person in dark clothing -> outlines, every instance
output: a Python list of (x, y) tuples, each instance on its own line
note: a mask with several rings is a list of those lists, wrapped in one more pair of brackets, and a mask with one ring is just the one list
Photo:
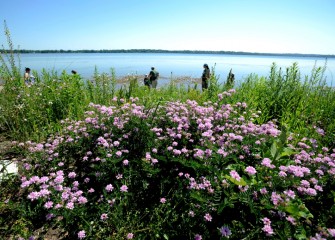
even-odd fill
[(207, 64), (204, 64), (203, 67), (204, 69), (202, 75), (202, 90), (207, 89), (208, 87), (208, 82), (210, 78), (210, 70)]
[(154, 88), (158, 87), (157, 86), (157, 82), (159, 74), (155, 69), (154, 67), (151, 67), (151, 70), (149, 74), (149, 78), (151, 83), (151, 87)]
[(235, 78), (233, 72), (232, 74), (232, 69), (230, 69), (230, 71), (227, 77), (226, 85), (231, 86), (235, 85), (234, 84), (234, 82)]
[(150, 88), (151, 88), (151, 84), (148, 74), (146, 74), (144, 78), (144, 85)]

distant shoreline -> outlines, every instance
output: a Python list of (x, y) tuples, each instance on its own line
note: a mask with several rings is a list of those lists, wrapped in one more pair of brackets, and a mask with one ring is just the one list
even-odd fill
[(108, 50), (104, 49), (100, 50), (61, 50), (63, 49), (57, 50), (30, 50), (21, 49), (17, 50), (12, 50), (14, 51), (6, 50), (0, 50), (0, 53), (4, 54), (9, 53), (18, 53), (22, 54), (29, 53), (42, 53), (40, 54), (47, 53), (169, 53), (192, 54), (213, 54), (236, 55), (241, 55), (276, 56), (280, 56), (303, 57), (310, 57), (331, 58), (335, 58), (335, 55), (327, 54), (313, 54), (291, 53), (259, 53), (255, 52), (227, 51), (205, 51), (199, 50), (195, 51), (191, 50), (163, 50), (157, 49), (159, 50), (153, 49), (130, 49)]

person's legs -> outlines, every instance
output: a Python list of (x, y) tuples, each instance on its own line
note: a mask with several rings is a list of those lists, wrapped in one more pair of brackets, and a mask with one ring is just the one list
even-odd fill
[(207, 89), (208, 88), (208, 84), (207, 80), (202, 80), (202, 90)]
[(152, 80), (152, 88), (156, 88), (157, 86), (157, 80)]

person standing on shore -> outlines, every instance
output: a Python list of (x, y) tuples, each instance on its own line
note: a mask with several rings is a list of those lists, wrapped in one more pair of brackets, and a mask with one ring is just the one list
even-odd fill
[(230, 69), (230, 71), (227, 77), (226, 85), (231, 86), (235, 85), (234, 84), (235, 78), (233, 72), (232, 74), (232, 69)]
[(148, 87), (149, 88), (151, 88), (151, 84), (148, 74), (145, 74), (144, 81), (144, 85)]
[(156, 88), (157, 86), (157, 82), (159, 75), (159, 74), (155, 69), (154, 67), (151, 67), (151, 70), (149, 74), (149, 78), (151, 83), (152, 88)]
[(204, 69), (202, 75), (202, 90), (207, 89), (208, 87), (208, 82), (210, 78), (210, 70), (207, 64), (204, 64), (203, 67)]
[(28, 84), (33, 84), (35, 82), (35, 78), (31, 73), (31, 69), (29, 68), (25, 68), (24, 79), (25, 83)]

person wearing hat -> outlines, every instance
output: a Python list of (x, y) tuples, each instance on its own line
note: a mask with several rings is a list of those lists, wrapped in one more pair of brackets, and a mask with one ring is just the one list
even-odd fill
[(208, 87), (208, 83), (210, 76), (210, 70), (207, 64), (204, 64), (203, 67), (204, 69), (202, 75), (202, 90), (207, 89)]

